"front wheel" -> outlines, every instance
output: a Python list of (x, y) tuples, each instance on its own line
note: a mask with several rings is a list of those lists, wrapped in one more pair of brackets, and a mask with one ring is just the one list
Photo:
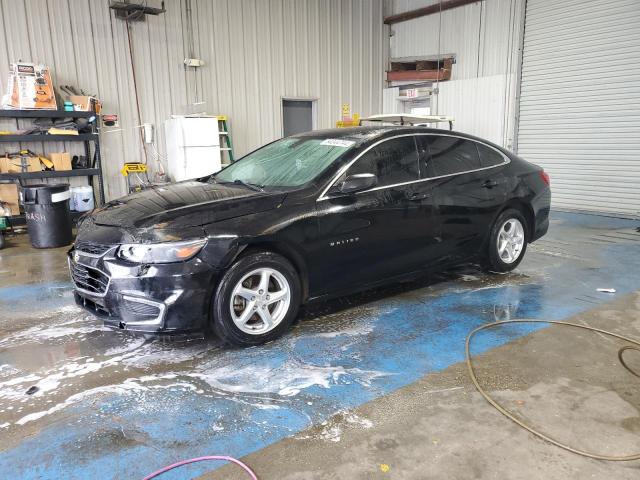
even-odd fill
[(515, 269), (522, 260), (526, 251), (528, 235), (526, 219), (520, 211), (515, 209), (508, 209), (501, 213), (496, 220), (492, 228), (489, 240), (487, 262), (486, 266), (490, 271), (501, 272), (507, 272)]
[(217, 288), (213, 302), (212, 330), (223, 342), (236, 346), (250, 346), (265, 343), (282, 335), (294, 321), (298, 311), (301, 295), (300, 282), (296, 270), (286, 258), (271, 252), (257, 252), (243, 257), (234, 263), (224, 275)]

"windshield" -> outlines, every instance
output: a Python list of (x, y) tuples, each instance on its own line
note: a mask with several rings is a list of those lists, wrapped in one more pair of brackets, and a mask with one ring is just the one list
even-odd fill
[(294, 187), (302, 185), (314, 179), (338, 158), (353, 147), (355, 141), (340, 139), (324, 139), (300, 137), (290, 137), (279, 140), (249, 154), (220, 172), (214, 176), (215, 181), (222, 183), (227, 182), (241, 182), (262, 187)]

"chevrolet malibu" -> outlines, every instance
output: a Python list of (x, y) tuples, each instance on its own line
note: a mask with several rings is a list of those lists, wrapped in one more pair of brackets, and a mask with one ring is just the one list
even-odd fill
[(68, 257), (77, 304), (103, 319), (108, 327), (151, 333), (185, 333), (209, 330), (230, 345), (247, 346), (260, 344), (282, 335), (295, 320), (300, 304), (361, 291), (475, 260), (488, 270), (502, 273), (514, 269), (522, 260), (528, 244), (547, 233), (550, 204), (549, 176), (540, 168), (487, 141), (460, 133), (423, 127), (391, 126), (315, 131), (278, 140), (255, 151), (209, 177), (152, 188), (108, 203), (80, 219), (76, 242)]

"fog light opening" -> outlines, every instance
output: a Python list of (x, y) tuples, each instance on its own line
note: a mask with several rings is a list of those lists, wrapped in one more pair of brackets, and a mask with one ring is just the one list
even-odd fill
[(118, 327), (121, 329), (126, 329), (126, 324), (123, 322), (119, 322)]

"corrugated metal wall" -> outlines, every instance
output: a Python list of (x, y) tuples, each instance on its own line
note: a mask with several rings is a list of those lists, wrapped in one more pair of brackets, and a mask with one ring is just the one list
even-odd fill
[[(281, 135), (281, 97), (318, 98), (318, 127), (331, 127), (340, 116), (342, 103), (351, 103), (352, 111), (367, 115), (381, 111), (383, 82), (388, 48), (383, 16), (384, 0), (173, 0), (165, 2), (167, 12), (157, 17), (148, 17), (145, 23), (131, 23), (133, 54), (140, 100), (141, 122), (137, 117), (125, 22), (115, 18), (108, 7), (109, 0), (0, 0), (0, 85), (4, 92), (9, 61), (18, 59), (45, 63), (53, 69), (55, 84), (72, 84), (98, 93), (104, 103), (104, 112), (120, 114), (120, 128), (102, 134), (107, 199), (125, 194), (125, 182), (119, 171), (124, 161), (141, 161), (144, 157), (137, 126), (141, 123), (153, 123), (156, 127), (158, 156), (164, 156), (163, 122), (171, 114), (204, 111), (229, 115), (236, 154), (242, 154)], [(182, 61), (191, 53), (207, 62), (197, 73), (185, 70)], [(32, 146), (45, 153), (62, 150), (64, 145), (41, 144)], [(149, 163), (154, 167), (156, 154), (148, 148)], [(19, 145), (5, 145), (8, 151)]]
[[(435, 14), (392, 25), (390, 57), (395, 58), (444, 54), (453, 54), (457, 57), (452, 73), (452, 80), (440, 83), (440, 95), (431, 103), (436, 107), (433, 112), (457, 116), (454, 129), (481, 136), (487, 133), (487, 122), (495, 123), (490, 139), (508, 148), (513, 146), (515, 116), (514, 112), (515, 88), (524, 0), (486, 0), (442, 12), (442, 16)], [(438, 3), (433, 0), (394, 0), (392, 12), (397, 13)], [(477, 78), (487, 78), (478, 83)]]
[(546, 168), (551, 174), (553, 189), (553, 203), (554, 207), (639, 216), (640, 212), (640, 2), (632, 0), (578, 1), (529, 0), (527, 4), (518, 140), (518, 153)]

